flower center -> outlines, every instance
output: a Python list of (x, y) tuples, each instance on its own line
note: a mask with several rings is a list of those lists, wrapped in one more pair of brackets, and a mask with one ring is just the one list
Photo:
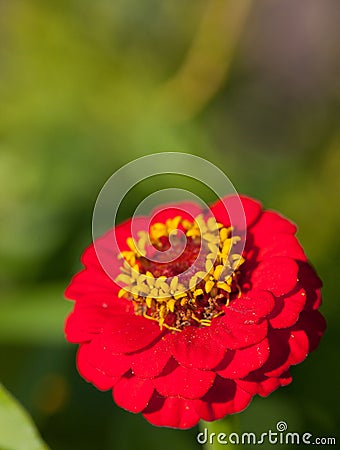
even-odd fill
[(241, 238), (232, 234), (232, 227), (227, 228), (216, 222), (213, 217), (206, 219), (200, 214), (192, 223), (178, 216), (163, 223), (152, 224), (149, 233), (140, 230), (138, 242), (130, 237), (126, 240), (130, 250), (121, 252), (119, 258), (124, 260), (116, 281), (124, 285), (117, 295), (133, 302), (136, 315), (142, 315), (146, 318), (157, 321), (161, 329), (165, 327), (174, 331), (180, 331), (188, 325), (209, 326), (212, 319), (224, 313), (224, 307), (241, 292), (237, 280), (239, 269), (245, 259), (235, 250)]

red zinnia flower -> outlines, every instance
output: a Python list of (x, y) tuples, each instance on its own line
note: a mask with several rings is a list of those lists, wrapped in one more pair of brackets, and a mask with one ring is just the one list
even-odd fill
[[(112, 389), (115, 402), (124, 409), (141, 414), (154, 425), (182, 428), (192, 427), (201, 419), (211, 421), (245, 409), (255, 394), (266, 396), (279, 387), (291, 383), (290, 366), (302, 362), (309, 353), (316, 348), (325, 329), (325, 321), (318, 311), (321, 301), (321, 281), (307, 261), (305, 254), (295, 236), (296, 226), (275, 212), (262, 210), (259, 202), (241, 196), (246, 219), (246, 231), (237, 225), (232, 229), (227, 211), (236, 198), (231, 196), (213, 205), (210, 210), (217, 222), (195, 204), (183, 204), (164, 208), (154, 216), (149, 227), (146, 218), (138, 218), (139, 239), (136, 243), (131, 237), (131, 220), (120, 225), (99, 239), (84, 252), (82, 259), (85, 269), (75, 276), (66, 291), (66, 296), (76, 301), (74, 309), (67, 320), (65, 330), (68, 341), (80, 344), (77, 357), (78, 370), (83, 377), (101, 390)], [(104, 271), (97, 255), (98, 251), (105, 257), (115, 276), (115, 281)], [(122, 253), (113, 253), (115, 238)], [(172, 262), (166, 262), (162, 255), (173, 256)], [(175, 251), (181, 247), (180, 257)]]

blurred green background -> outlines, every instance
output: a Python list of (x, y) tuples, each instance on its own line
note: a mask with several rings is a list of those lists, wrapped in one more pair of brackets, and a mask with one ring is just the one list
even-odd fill
[[(339, 426), (339, 308), (340, 226), (339, 29), (340, 12), (337, 0), (240, 0), (97, 0), (2, 0), (0, 4), (0, 237), (0, 349), (1, 381), (31, 414), (44, 440), (54, 450), (169, 449), (199, 449), (195, 439), (197, 429), (178, 431), (153, 427), (142, 418), (121, 410), (114, 405), (109, 392), (101, 393), (77, 375), (75, 364), (75, 346), (65, 343), (62, 323), (73, 305), (63, 299), (63, 291), (72, 276), (80, 267), (79, 256), (91, 239), (91, 218), (96, 197), (108, 177), (124, 164), (140, 156), (161, 151), (182, 151), (205, 157), (226, 172), (238, 191), (260, 199), (265, 207), (279, 210), (299, 225), (299, 239), (324, 282), (324, 302), (322, 310), (328, 320), (328, 330), (318, 350), (302, 364), (292, 369), (293, 384), (276, 392), (266, 399), (257, 398), (240, 417), (242, 430), (260, 433), (274, 428), (277, 421), (286, 420), (290, 431), (307, 431), (320, 436), (335, 436)], [(121, 218), (127, 217), (143, 197), (145, 189), (140, 185), (134, 203), (122, 207)], [(152, 190), (163, 188), (167, 181), (156, 177)]]

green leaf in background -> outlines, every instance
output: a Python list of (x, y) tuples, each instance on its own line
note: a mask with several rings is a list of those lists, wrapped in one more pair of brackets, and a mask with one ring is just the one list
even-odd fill
[(11, 395), (1, 384), (0, 386), (0, 450), (48, 450), (47, 446), (41, 439), (37, 431), (31, 418), (18, 402)]
[(63, 298), (63, 292), (67, 283), (60, 284), (46, 284), (33, 289), (23, 287), (11, 290), (3, 293), (0, 303), (0, 342), (13, 343), (37, 344), (41, 343), (56, 344), (64, 344), (65, 340), (63, 330), (65, 318), (72, 308), (73, 304)]

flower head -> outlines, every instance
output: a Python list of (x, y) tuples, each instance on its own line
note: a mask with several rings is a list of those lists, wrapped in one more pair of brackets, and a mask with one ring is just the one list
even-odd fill
[[(246, 220), (246, 229), (240, 224), (230, 224), (228, 205), (232, 207), (235, 197), (231, 196), (211, 206), (209, 213), (192, 204), (165, 207), (154, 215), (150, 225), (147, 218), (139, 218), (137, 238), (132, 236), (130, 219), (99, 239), (84, 252), (82, 259), (85, 269), (75, 276), (66, 291), (66, 297), (75, 300), (75, 306), (66, 323), (65, 331), (68, 341), (80, 344), (77, 357), (78, 370), (84, 378), (102, 390), (112, 389), (115, 402), (120, 406), (135, 413), (141, 412), (148, 421), (155, 425), (182, 428), (192, 427), (201, 419), (211, 421), (245, 409), (255, 394), (266, 396), (279, 387), (291, 383), (290, 366), (300, 363), (317, 346), (325, 328), (325, 321), (318, 311), (321, 301), (321, 282), (308, 262), (304, 252), (295, 236), (296, 226), (275, 212), (263, 210), (258, 202), (246, 197), (241, 197)], [(110, 276), (103, 270), (101, 254), (111, 267)], [(118, 243), (119, 252), (115, 251), (114, 241)]]

